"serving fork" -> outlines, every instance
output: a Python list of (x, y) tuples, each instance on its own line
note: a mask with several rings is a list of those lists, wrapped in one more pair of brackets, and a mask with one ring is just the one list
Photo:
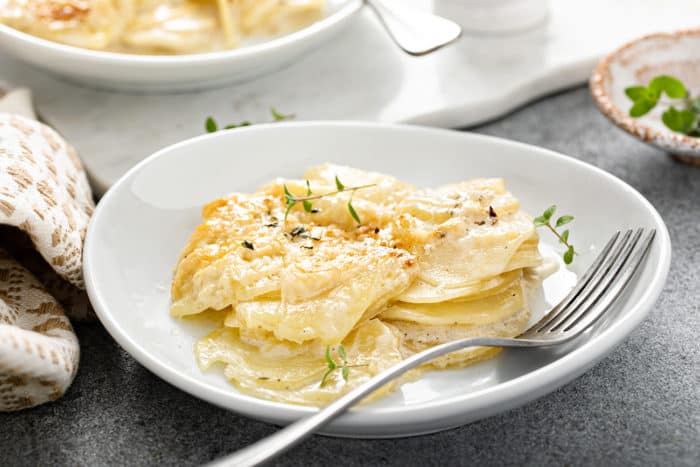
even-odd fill
[(414, 355), (377, 375), (368, 381), (350, 391), (313, 415), (291, 424), (270, 436), (219, 460), (212, 462), (210, 466), (236, 466), (245, 467), (263, 464), (299, 443), (317, 430), (326, 425), (373, 392), (406, 372), (445, 354), (475, 346), (527, 348), (557, 346), (572, 341), (608, 312), (630, 282), (646, 257), (655, 236), (655, 229), (646, 232), (642, 228), (614, 234), (568, 295), (539, 321), (515, 338), (496, 338), (488, 337), (466, 338), (432, 347)]

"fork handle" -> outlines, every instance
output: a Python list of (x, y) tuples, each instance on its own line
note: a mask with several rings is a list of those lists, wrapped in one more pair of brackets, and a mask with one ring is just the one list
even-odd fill
[(293, 423), (271, 435), (232, 454), (212, 462), (209, 466), (222, 467), (226, 466), (247, 467), (259, 465), (270, 460), (301, 442), (319, 429), (325, 426), (355, 404), (363, 399), (382, 386), (412, 369), (445, 354), (475, 346), (498, 347), (542, 347), (542, 340), (513, 339), (509, 338), (466, 338), (430, 348), (422, 352), (418, 353), (378, 374), (363, 384), (350, 391), (313, 415)]

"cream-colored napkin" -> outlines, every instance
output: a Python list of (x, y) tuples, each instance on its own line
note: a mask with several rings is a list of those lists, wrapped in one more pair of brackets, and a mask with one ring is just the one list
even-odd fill
[(60, 397), (70, 385), (77, 371), (80, 348), (67, 315), (77, 319), (89, 318), (92, 312), (84, 292), (81, 261), (83, 241), (89, 219), (94, 207), (92, 195), (84, 170), (72, 147), (51, 128), (35, 120), (30, 93), (23, 89), (0, 92), (0, 411), (16, 410), (34, 406)]

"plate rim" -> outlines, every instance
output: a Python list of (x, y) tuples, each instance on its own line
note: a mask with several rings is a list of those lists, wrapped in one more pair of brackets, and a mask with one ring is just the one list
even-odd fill
[(407, 131), (439, 136), (488, 141), (529, 151), (539, 152), (541, 156), (565, 160), (575, 166), (593, 171), (630, 193), (647, 209), (656, 225), (660, 256), (648, 287), (625, 316), (609, 325), (604, 331), (578, 346), (567, 354), (533, 371), (494, 386), (477, 390), (468, 394), (406, 406), (350, 410), (327, 428), (327, 433), (344, 436), (357, 436), (358, 427), (383, 434), (365, 433), (364, 437), (392, 437), (433, 432), (448, 428), (406, 430), (402, 428), (395, 430), (397, 434), (386, 434), (385, 428), (394, 427), (398, 424), (421, 426), (447, 415), (463, 414), (466, 423), (516, 407), (549, 393), (571, 381), (607, 356), (617, 345), (621, 344), (648, 315), (663, 290), (670, 269), (671, 255), (671, 244), (669, 232), (659, 213), (643, 195), (619, 178), (591, 164), (545, 148), (493, 136), (413, 125), (354, 121), (305, 121), (264, 124), (238, 129), (233, 133), (221, 132), (197, 136), (160, 149), (137, 164), (119, 178), (98, 203), (89, 224), (84, 245), (83, 265), (87, 292), (98, 317), (109, 333), (121, 347), (147, 369), (174, 386), (202, 400), (249, 417), (274, 423), (287, 423), (316, 412), (316, 408), (268, 401), (251, 396), (214, 387), (170, 367), (152, 356), (125, 332), (111, 314), (94, 280), (92, 254), (92, 236), (104, 208), (131, 177), (145, 166), (177, 149), (198, 143), (206, 139), (225, 139), (244, 132), (263, 132), (276, 128), (351, 128), (366, 131)]
[(229, 61), (243, 60), (247, 58), (263, 55), (285, 47), (299, 43), (326, 30), (331, 29), (348, 19), (361, 10), (364, 1), (358, 0), (344, 0), (344, 4), (340, 6), (338, 10), (303, 28), (271, 39), (258, 44), (227, 50), (174, 55), (132, 54), (88, 49), (53, 41), (36, 36), (0, 23), (0, 38), (4, 36), (30, 47), (43, 50), (45, 52), (73, 60), (91, 61), (95, 64), (150, 67), (216, 64)]

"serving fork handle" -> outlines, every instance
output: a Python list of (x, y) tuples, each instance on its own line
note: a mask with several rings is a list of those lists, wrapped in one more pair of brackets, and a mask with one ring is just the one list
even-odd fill
[(416, 354), (378, 374), (366, 382), (350, 391), (311, 416), (300, 420), (291, 424), (271, 435), (230, 455), (217, 460), (208, 465), (212, 467), (248, 467), (263, 464), (296, 445), (329, 423), (376, 390), (410, 370), (441, 356), (452, 352), (476, 346), (499, 347), (543, 347), (543, 341), (537, 340), (502, 338), (466, 338), (436, 346)]

